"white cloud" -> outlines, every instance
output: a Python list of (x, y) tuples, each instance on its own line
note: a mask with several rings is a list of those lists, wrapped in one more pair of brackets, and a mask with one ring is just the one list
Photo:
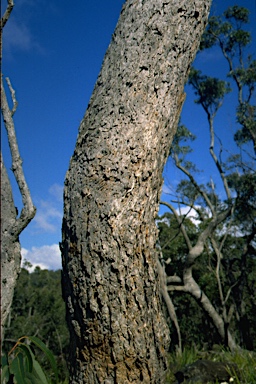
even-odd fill
[(191, 208), (186, 206), (187, 207), (183, 207), (176, 209), (176, 210), (179, 215), (185, 215), (196, 225), (200, 224), (200, 222), (202, 221), (198, 220), (198, 215), (195, 209)]
[(4, 28), (3, 41), (4, 47), (8, 50), (9, 50), (13, 47), (26, 51), (30, 49), (32, 45), (32, 37), (30, 32), (26, 26), (18, 24), (15, 20), (10, 19), (6, 25), (5, 30)]
[(18, 23), (15, 19), (10, 19), (6, 25), (3, 32), (3, 48), (6, 53), (10, 55), (13, 50), (18, 49), (22, 51), (26, 51), (35, 50), (40, 53), (43, 53), (43, 49), (35, 39), (31, 31), (26, 25), (22, 23)]
[(54, 204), (54, 202), (40, 200), (38, 208), (37, 206), (37, 211), (36, 215), (34, 219), (34, 223), (36, 227), (44, 231), (44, 232), (48, 232), (52, 233), (58, 231), (61, 226), (62, 213)]
[(21, 248), (22, 262), (22, 266), (25, 260), (29, 261), (32, 265), (32, 267), (28, 269), (32, 272), (37, 265), (42, 269), (54, 270), (61, 269), (61, 255), (60, 250), (58, 244), (53, 244), (51, 245), (46, 245), (39, 247), (32, 247), (29, 251), (29, 249)]
[(49, 193), (59, 201), (62, 202), (63, 200), (63, 186), (59, 184), (56, 183), (52, 185), (49, 189)]
[(63, 187), (58, 184), (53, 184), (49, 189), (49, 198), (46, 200), (41, 200), (36, 204), (37, 208), (37, 212), (35, 217), (32, 222), (38, 230), (45, 232), (52, 233), (60, 231), (63, 214), (62, 201), (63, 201), (62, 196)]
[(162, 194), (169, 194), (173, 191), (172, 190), (169, 186), (164, 183), (162, 189)]
[[(200, 221), (198, 214), (195, 209), (185, 206), (186, 207), (177, 208), (176, 210), (179, 215), (186, 215), (186, 217), (190, 218), (190, 219), (195, 225), (199, 225), (201, 223), (201, 219)], [(205, 208), (204, 211), (204, 215), (205, 215), (209, 218), (213, 216), (208, 208)], [(197, 206), (194, 207), (197, 209), (199, 209), (203, 207)]]

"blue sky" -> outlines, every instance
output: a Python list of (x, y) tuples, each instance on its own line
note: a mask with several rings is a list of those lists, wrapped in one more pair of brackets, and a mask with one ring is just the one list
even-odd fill
[[(34, 264), (52, 269), (61, 268), (60, 253), (57, 245), (61, 239), (62, 201), (62, 192), (65, 175), (74, 149), (80, 122), (84, 114), (106, 51), (119, 16), (124, 0), (99, 0), (89, 1), (79, 0), (75, 2), (64, 0), (16, 0), (14, 9), (4, 30), (3, 45), (3, 62), (2, 69), (4, 76), (10, 77), (19, 105), (14, 117), (17, 136), (25, 174), (37, 212), (36, 217), (24, 231), (20, 238), (23, 256)], [(193, 106), (194, 97), (190, 90), (187, 90), (187, 100), (183, 110), (182, 120), (191, 130), (200, 135), (200, 144), (201, 151), (198, 156), (207, 166), (213, 177), (215, 171), (208, 162), (207, 155), (208, 143), (207, 132), (202, 133), (205, 117), (198, 107)], [(220, 71), (226, 70), (220, 54), (216, 51), (206, 51), (197, 60), (197, 66), (211, 76), (220, 76)], [(255, 0), (240, 0), (235, 2), (230, 0), (213, 0), (212, 13), (219, 14), (229, 6), (235, 4), (250, 8), (252, 22), (249, 27), (255, 39), (256, 32), (255, 21)], [(230, 133), (235, 130), (233, 114), (234, 100), (231, 95), (218, 119), (219, 126), (223, 125), (224, 117)], [(2, 150), (6, 167), (10, 169), (11, 161), (4, 129), (2, 129)], [(165, 171), (167, 187), (172, 181), (175, 185), (177, 176), (168, 163)], [(10, 172), (14, 193), (15, 203), (20, 210), (21, 200), (13, 176)], [(2, 0), (2, 8), (5, 9), (6, 2)]]

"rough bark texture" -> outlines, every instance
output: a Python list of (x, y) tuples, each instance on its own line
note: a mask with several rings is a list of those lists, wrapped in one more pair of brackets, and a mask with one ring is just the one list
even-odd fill
[(20, 271), (21, 252), (19, 240), (19, 237), (15, 235), (13, 229), (16, 222), (16, 216), (17, 214), (12, 195), (12, 191), (9, 179), (1, 156), (1, 344), (4, 337), (4, 326), (11, 307), (15, 285), (16, 285), (16, 281)]
[(190, 64), (194, 57), (207, 20), (210, 1), (200, 0), (167, 1), (157, 0), (132, 0), (125, 3), (84, 118), (81, 123), (76, 146), (65, 181), (62, 253), (63, 263), (63, 291), (67, 306), (67, 318), (71, 336), (70, 383), (162, 383), (166, 364), (165, 351), (169, 343), (168, 328), (162, 313), (157, 268), (157, 253), (155, 249), (157, 231), (154, 220), (157, 211), (162, 184), (162, 172), (176, 128), (184, 98), (183, 90)]

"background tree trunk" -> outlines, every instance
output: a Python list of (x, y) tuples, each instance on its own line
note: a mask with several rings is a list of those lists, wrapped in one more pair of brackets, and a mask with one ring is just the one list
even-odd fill
[(70, 383), (161, 383), (166, 367), (166, 349), (169, 343), (168, 328), (162, 312), (157, 267), (156, 237), (157, 231), (154, 219), (157, 213), (162, 184), (162, 172), (177, 125), (184, 98), (183, 90), (190, 64), (194, 57), (208, 17), (210, 1), (196, 0), (191, 1), (133, 0), (125, 3), (84, 118), (81, 123), (76, 146), (65, 181), (62, 253), (63, 263), (63, 291), (67, 307), (67, 318), (71, 336)]
[(13, 237), (13, 230), (16, 220), (17, 214), (12, 195), (12, 190), (8, 176), (1, 155), (1, 342), (3, 341), (4, 335), (4, 327), (11, 307), (15, 285), (20, 271), (21, 253), (20, 245), (18, 236)]

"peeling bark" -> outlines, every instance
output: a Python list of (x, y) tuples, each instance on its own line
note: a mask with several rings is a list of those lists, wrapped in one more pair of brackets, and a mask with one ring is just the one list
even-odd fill
[(162, 312), (158, 274), (156, 245), (157, 231), (154, 219), (157, 213), (162, 184), (162, 172), (177, 125), (184, 98), (183, 90), (190, 64), (194, 57), (208, 17), (210, 1), (195, 0), (191, 1), (129, 0), (124, 5), (110, 45), (108, 49), (86, 113), (81, 123), (75, 150), (65, 179), (64, 200), (63, 238), (61, 246), (63, 266), (63, 292), (67, 307), (67, 318), (71, 336), (70, 357), (70, 383), (162, 383), (166, 368), (166, 352), (169, 342), (169, 331)]

